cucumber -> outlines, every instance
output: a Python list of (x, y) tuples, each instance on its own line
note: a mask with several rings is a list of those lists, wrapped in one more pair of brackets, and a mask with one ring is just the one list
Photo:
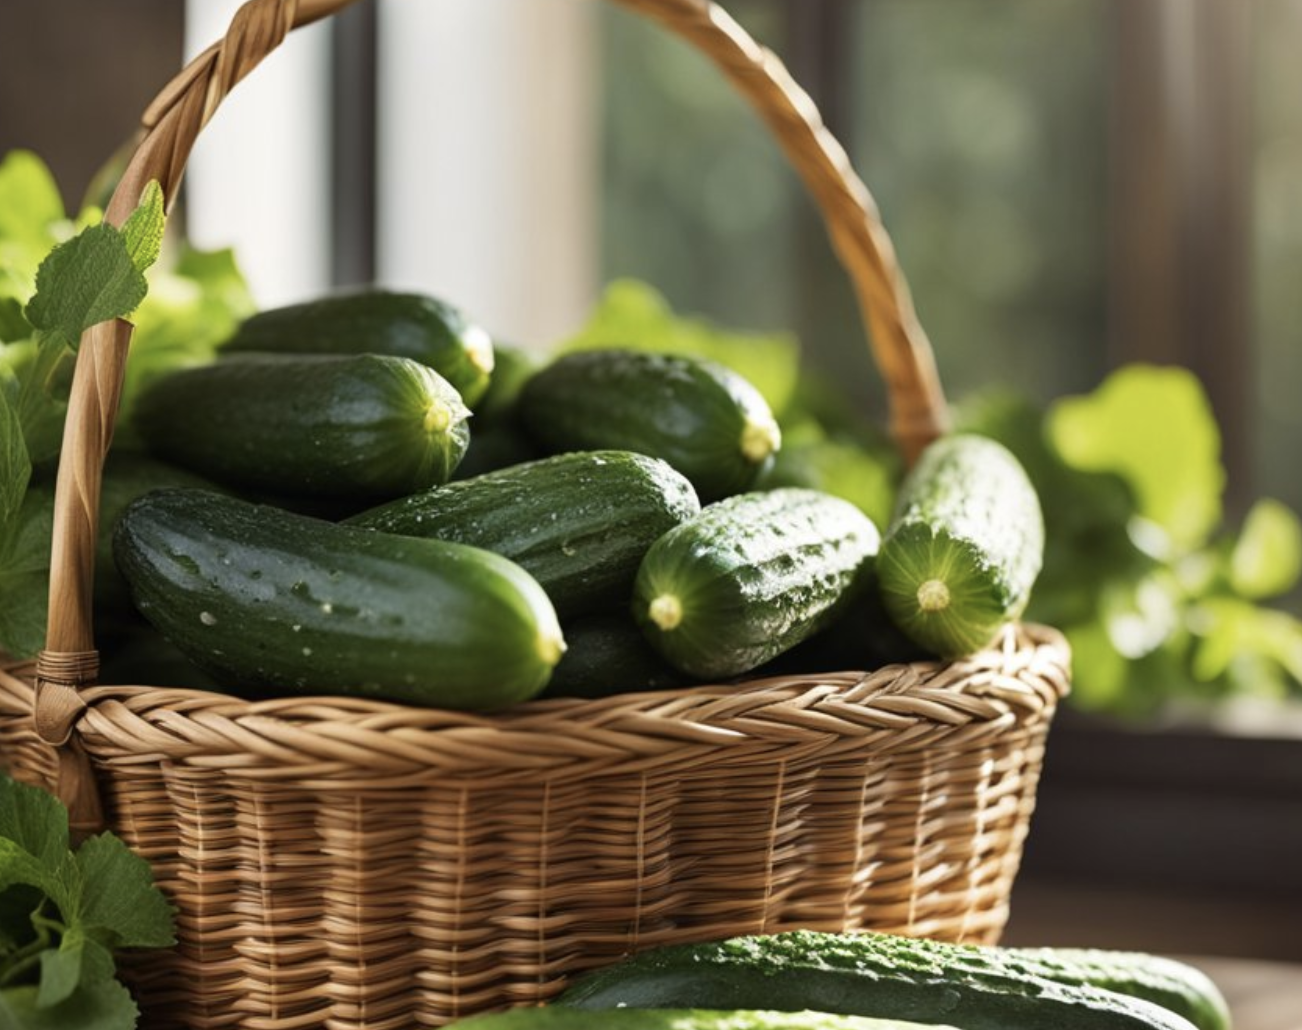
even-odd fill
[(557, 696), (595, 698), (624, 693), (679, 688), (689, 684), (690, 678), (672, 668), (649, 643), (626, 610), (592, 615), (561, 623), (567, 647), (544, 692), (547, 697)]
[(258, 312), (245, 320), (222, 346), (222, 352), (258, 352), (316, 354), (346, 354), (374, 353), (409, 358), (431, 367), (456, 388), (468, 406), (475, 406), (487, 391), (495, 365), (495, 350), (490, 335), (457, 307), (445, 301), (418, 293), (369, 288), (336, 293), (312, 300)]
[(663, 459), (691, 480), (703, 504), (750, 489), (771, 462), (780, 445), (780, 429), (762, 395), (744, 378), (723, 366), (699, 358), (615, 349), (566, 353), (532, 375), (523, 386), (517, 402), (518, 415), (528, 435), (549, 453), (593, 449), (628, 449)]
[(1082, 983), (1065, 983), (1030, 972), (1017, 957), (995, 948), (959, 945), (878, 933), (835, 934), (810, 931), (793, 931), (769, 936), (740, 937), (720, 942), (657, 948), (584, 977), (562, 995), (558, 1004), (586, 1009), (727, 1007), (796, 1011), (809, 1010), (926, 1022), (945, 1021), (969, 1030), (1193, 1030), (1193, 1025), (1181, 1016), (1152, 1002)]
[(236, 489), (321, 498), (388, 499), (447, 481), (469, 443), (468, 411), (458, 393), (434, 371), (410, 359), (377, 355), (275, 355), (250, 353), (234, 355), (172, 373), (153, 382), (136, 401), (135, 422), (146, 445), (156, 455)]
[(676, 669), (699, 678), (727, 677), (750, 671), (805, 640), (829, 623), (866, 583), (866, 573), (879, 546), (879, 530), (852, 502), (801, 487), (738, 494), (702, 508), (700, 514), (661, 536), (644, 556), (634, 585), (633, 616), (651, 643)]
[(941, 658), (959, 657), (987, 646), (1003, 626), (1022, 615), (1042, 565), (1044, 550), (1044, 522), (1037, 494), (1020, 463), (1001, 443), (973, 434), (956, 434), (937, 440), (925, 450), (901, 486), (895, 511), (884, 535), (877, 566), (884, 606), (892, 621), (915, 642)]
[(565, 647), (555, 613), (542, 588), (517, 565), (491, 552), (450, 542), (402, 537), (342, 526), (203, 490), (167, 490), (150, 493), (129, 505), (117, 522), (114, 555), (139, 611), (180, 651), (223, 684), (244, 689), (367, 696), (437, 707), (480, 710), (495, 709), (529, 698), (541, 690)]
[(543, 585), (562, 619), (613, 607), (626, 611), (637, 569), (648, 548), (662, 534), (701, 510), (690, 482), (663, 461), (627, 451), (598, 451), (564, 454), (520, 464), (411, 495), (368, 510), (345, 520), (351, 525), (391, 533), (438, 538), (483, 547), (516, 561)]
[(549, 1007), (528, 1007), (477, 1016), (451, 1023), (451, 1027), (467, 1030), (956, 1030), (949, 1026), (835, 1015), (815, 1012), (796, 1013), (752, 1011), (622, 1009), (605, 1011), (597, 1015), (576, 1009), (553, 1006)]
[(1005, 955), (1036, 975), (1064, 984), (1090, 985), (1150, 1001), (1182, 1016), (1200, 1030), (1230, 1030), (1231, 1017), (1225, 997), (1212, 979), (1202, 970), (1176, 959), (1140, 952), (1082, 948), (1045, 948), (1005, 948)]

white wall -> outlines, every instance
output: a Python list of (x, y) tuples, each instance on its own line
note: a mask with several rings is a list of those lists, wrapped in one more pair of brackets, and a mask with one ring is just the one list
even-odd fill
[[(330, 272), (329, 237), (329, 182), (324, 172), (329, 152), (328, 118), (329, 30), (324, 23), (294, 32), (272, 56), (237, 86), (199, 138), (187, 170), (185, 203), (189, 235), (196, 245), (207, 248), (233, 246), (259, 305), (272, 306), (300, 299), (327, 288)], [(186, 56), (191, 57), (222, 36), (241, 0), (186, 0)]]
[[(379, 57), (377, 279), (387, 285), (424, 290), (458, 304), (500, 338), (526, 345), (543, 345), (579, 324), (595, 296), (598, 175), (595, 110), (595, 0), (379, 0)], [(269, 306), (304, 298), (329, 287), (328, 24), (298, 31), (233, 93), (199, 141), (187, 177), (187, 209), (192, 238), (201, 246), (233, 246), (260, 303)], [(187, 50), (192, 55), (222, 34), (240, 0), (187, 0)]]
[(598, 193), (593, 55), (596, 3), (591, 0), (381, 0), (379, 232), (377, 259), (382, 280), (427, 290), (461, 305), (496, 335), (526, 345), (541, 344), (576, 327), (592, 302), (596, 272), (596, 212)]

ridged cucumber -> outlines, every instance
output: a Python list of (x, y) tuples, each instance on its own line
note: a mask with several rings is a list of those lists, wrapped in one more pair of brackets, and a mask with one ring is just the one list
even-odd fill
[(457, 391), (429, 367), (405, 358), (376, 355), (276, 355), (247, 353), (177, 371), (153, 382), (136, 401), (135, 422), (149, 449), (161, 457), (234, 488), (310, 497), (387, 499), (447, 481), (467, 448), (469, 412)]
[(956, 434), (939, 439), (925, 450), (901, 486), (892, 520), (885, 532), (877, 565), (884, 606), (892, 619), (912, 640), (939, 656), (949, 658), (969, 654), (989, 644), (1004, 625), (1022, 614), (1042, 565), (1044, 549), (1043, 515), (1036, 492), (1020, 463), (1002, 444), (974, 434)]
[(723, 1011), (703, 1009), (681, 1010), (622, 1009), (604, 1011), (598, 1014), (577, 1009), (553, 1006), (520, 1008), (458, 1020), (450, 1025), (458, 1030), (955, 1030), (955, 1028), (933, 1023), (927, 1025), (891, 1019), (877, 1019), (812, 1012)]
[(1226, 999), (1214, 981), (1202, 970), (1178, 959), (1141, 952), (1100, 949), (1043, 947), (1039, 948), (1010, 948), (1003, 951), (1010, 962), (1018, 962), (1032, 974), (1066, 984), (1090, 985), (1150, 1001), (1182, 1016), (1201, 1030), (1230, 1030), (1231, 1018)]
[(733, 676), (754, 669), (816, 633), (866, 584), (866, 573), (879, 545), (879, 530), (853, 503), (815, 490), (784, 488), (736, 495), (707, 506), (698, 515), (659, 537), (642, 560), (634, 587), (633, 616), (652, 644), (675, 668), (698, 678)]
[(261, 311), (246, 319), (222, 346), (224, 352), (246, 351), (311, 354), (347, 354), (376, 353), (408, 358), (431, 367), (456, 388), (468, 406), (475, 406), (488, 388), (495, 365), (495, 349), (490, 335), (456, 306), (425, 294), (369, 288), (335, 293), (308, 301)]
[(720, 942), (656, 948), (582, 978), (562, 995), (559, 1004), (587, 1009), (728, 1007), (796, 1011), (809, 1010), (930, 1022), (948, 1022), (969, 1030), (1193, 1030), (1193, 1025), (1182, 1016), (1152, 1002), (1081, 983), (1064, 983), (1032, 973), (1018, 958), (995, 949), (872, 933), (846, 934), (793, 931), (769, 936), (740, 937)]
[(780, 430), (768, 405), (751, 383), (726, 367), (699, 358), (617, 349), (603, 349), (566, 353), (535, 373), (523, 386), (517, 403), (519, 416), (528, 435), (550, 453), (592, 449), (624, 449), (664, 459), (692, 482), (703, 504), (752, 488), (780, 445)]
[(446, 539), (485, 548), (516, 561), (543, 585), (562, 619), (614, 607), (626, 611), (639, 563), (657, 537), (701, 510), (690, 482), (663, 461), (623, 450), (567, 453), (516, 465), (395, 500), (347, 519), (350, 525), (391, 533)]
[(429, 706), (479, 710), (501, 708), (540, 692), (565, 646), (555, 613), (543, 589), (517, 565), (491, 552), (450, 542), (403, 537), (342, 526), (202, 490), (165, 490), (149, 494), (130, 504), (117, 522), (114, 555), (140, 613), (191, 660), (225, 684), (247, 689), (370, 696)]

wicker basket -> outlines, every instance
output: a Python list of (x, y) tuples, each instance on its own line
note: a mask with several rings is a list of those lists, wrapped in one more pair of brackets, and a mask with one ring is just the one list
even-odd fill
[[(131, 328), (119, 321), (90, 329), (79, 352), (58, 487), (47, 649), (35, 663), (0, 662), (0, 758), (18, 777), (56, 789), (82, 829), (105, 823), (148, 859), (178, 908), (179, 945), (131, 968), (148, 1027), (369, 1030), (441, 1025), (461, 1015), (552, 998), (572, 974), (655, 944), (792, 928), (875, 929), (986, 943), (999, 937), (1030, 816), (1049, 722), (1067, 686), (1068, 653), (1058, 633), (1036, 627), (1010, 626), (997, 646), (966, 660), (579, 700), (537, 701), (491, 717), (340, 698), (253, 700), (165, 686), (98, 685), (89, 603), (101, 468), (112, 427)], [(663, 23), (711, 57), (761, 115), (818, 203), (834, 246), (859, 295), (872, 351), (889, 387), (894, 437), (908, 457), (944, 429), (944, 404), (923, 336), (870, 196), (780, 63), (708, 0), (620, 0)], [(190, 147), (224, 95), (296, 26), (333, 14), (352, 0), (251, 0), (222, 40), (192, 62), (152, 104), (107, 218), (119, 224), (151, 178), (174, 198)]]

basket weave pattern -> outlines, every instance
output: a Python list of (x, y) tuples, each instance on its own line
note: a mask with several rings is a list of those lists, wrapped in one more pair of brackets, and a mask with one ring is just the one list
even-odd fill
[[(969, 659), (581, 700), (536, 701), (491, 717), (332, 697), (258, 700), (151, 685), (99, 686), (90, 601), (101, 469), (111, 434), (132, 329), (122, 321), (92, 327), (78, 351), (56, 499), (47, 649), (34, 664), (0, 660), (0, 765), (61, 795), (78, 830), (109, 826), (149, 861), (177, 907), (179, 946), (131, 965), (147, 1026), (191, 1030), (379, 1030), (442, 1025), (460, 1015), (553, 997), (573, 974), (651, 945), (793, 928), (879, 929), (992, 944), (1000, 936), (1031, 813), (1049, 724), (1068, 683), (1066, 644), (1052, 629), (1010, 626), (997, 645)], [(947, 415), (928, 347), (871, 197), (784, 67), (709, 0), (617, 0), (665, 25), (710, 57), (762, 117), (815, 200), (860, 301), (870, 348), (889, 390), (892, 434), (907, 458), (944, 430)], [(120, 225), (151, 178), (174, 200), (190, 148), (227, 93), (296, 27), (337, 12), (354, 0), (249, 0), (224, 38), (188, 65), (146, 111), (130, 162), (106, 214)]]
[[(655, 944), (794, 928), (868, 928), (991, 943), (1002, 929), (1041, 764), (1047, 720), (1066, 682), (1054, 635), (1026, 632), (968, 661), (779, 680), (591, 701), (539, 701), (493, 718), (348, 700), (239, 702), (219, 695), (154, 688), (92, 688), (80, 734), (102, 772), (111, 824), (154, 865), (161, 884), (179, 905), (180, 946), (133, 971), (154, 1027), (429, 1026), (482, 1008), (547, 1000), (576, 972)], [(39, 754), (39, 741), (13, 736), (14, 719), (32, 699), (26, 679), (0, 673), (2, 744)], [(24, 773), (48, 772), (51, 763), (28, 760)]]

